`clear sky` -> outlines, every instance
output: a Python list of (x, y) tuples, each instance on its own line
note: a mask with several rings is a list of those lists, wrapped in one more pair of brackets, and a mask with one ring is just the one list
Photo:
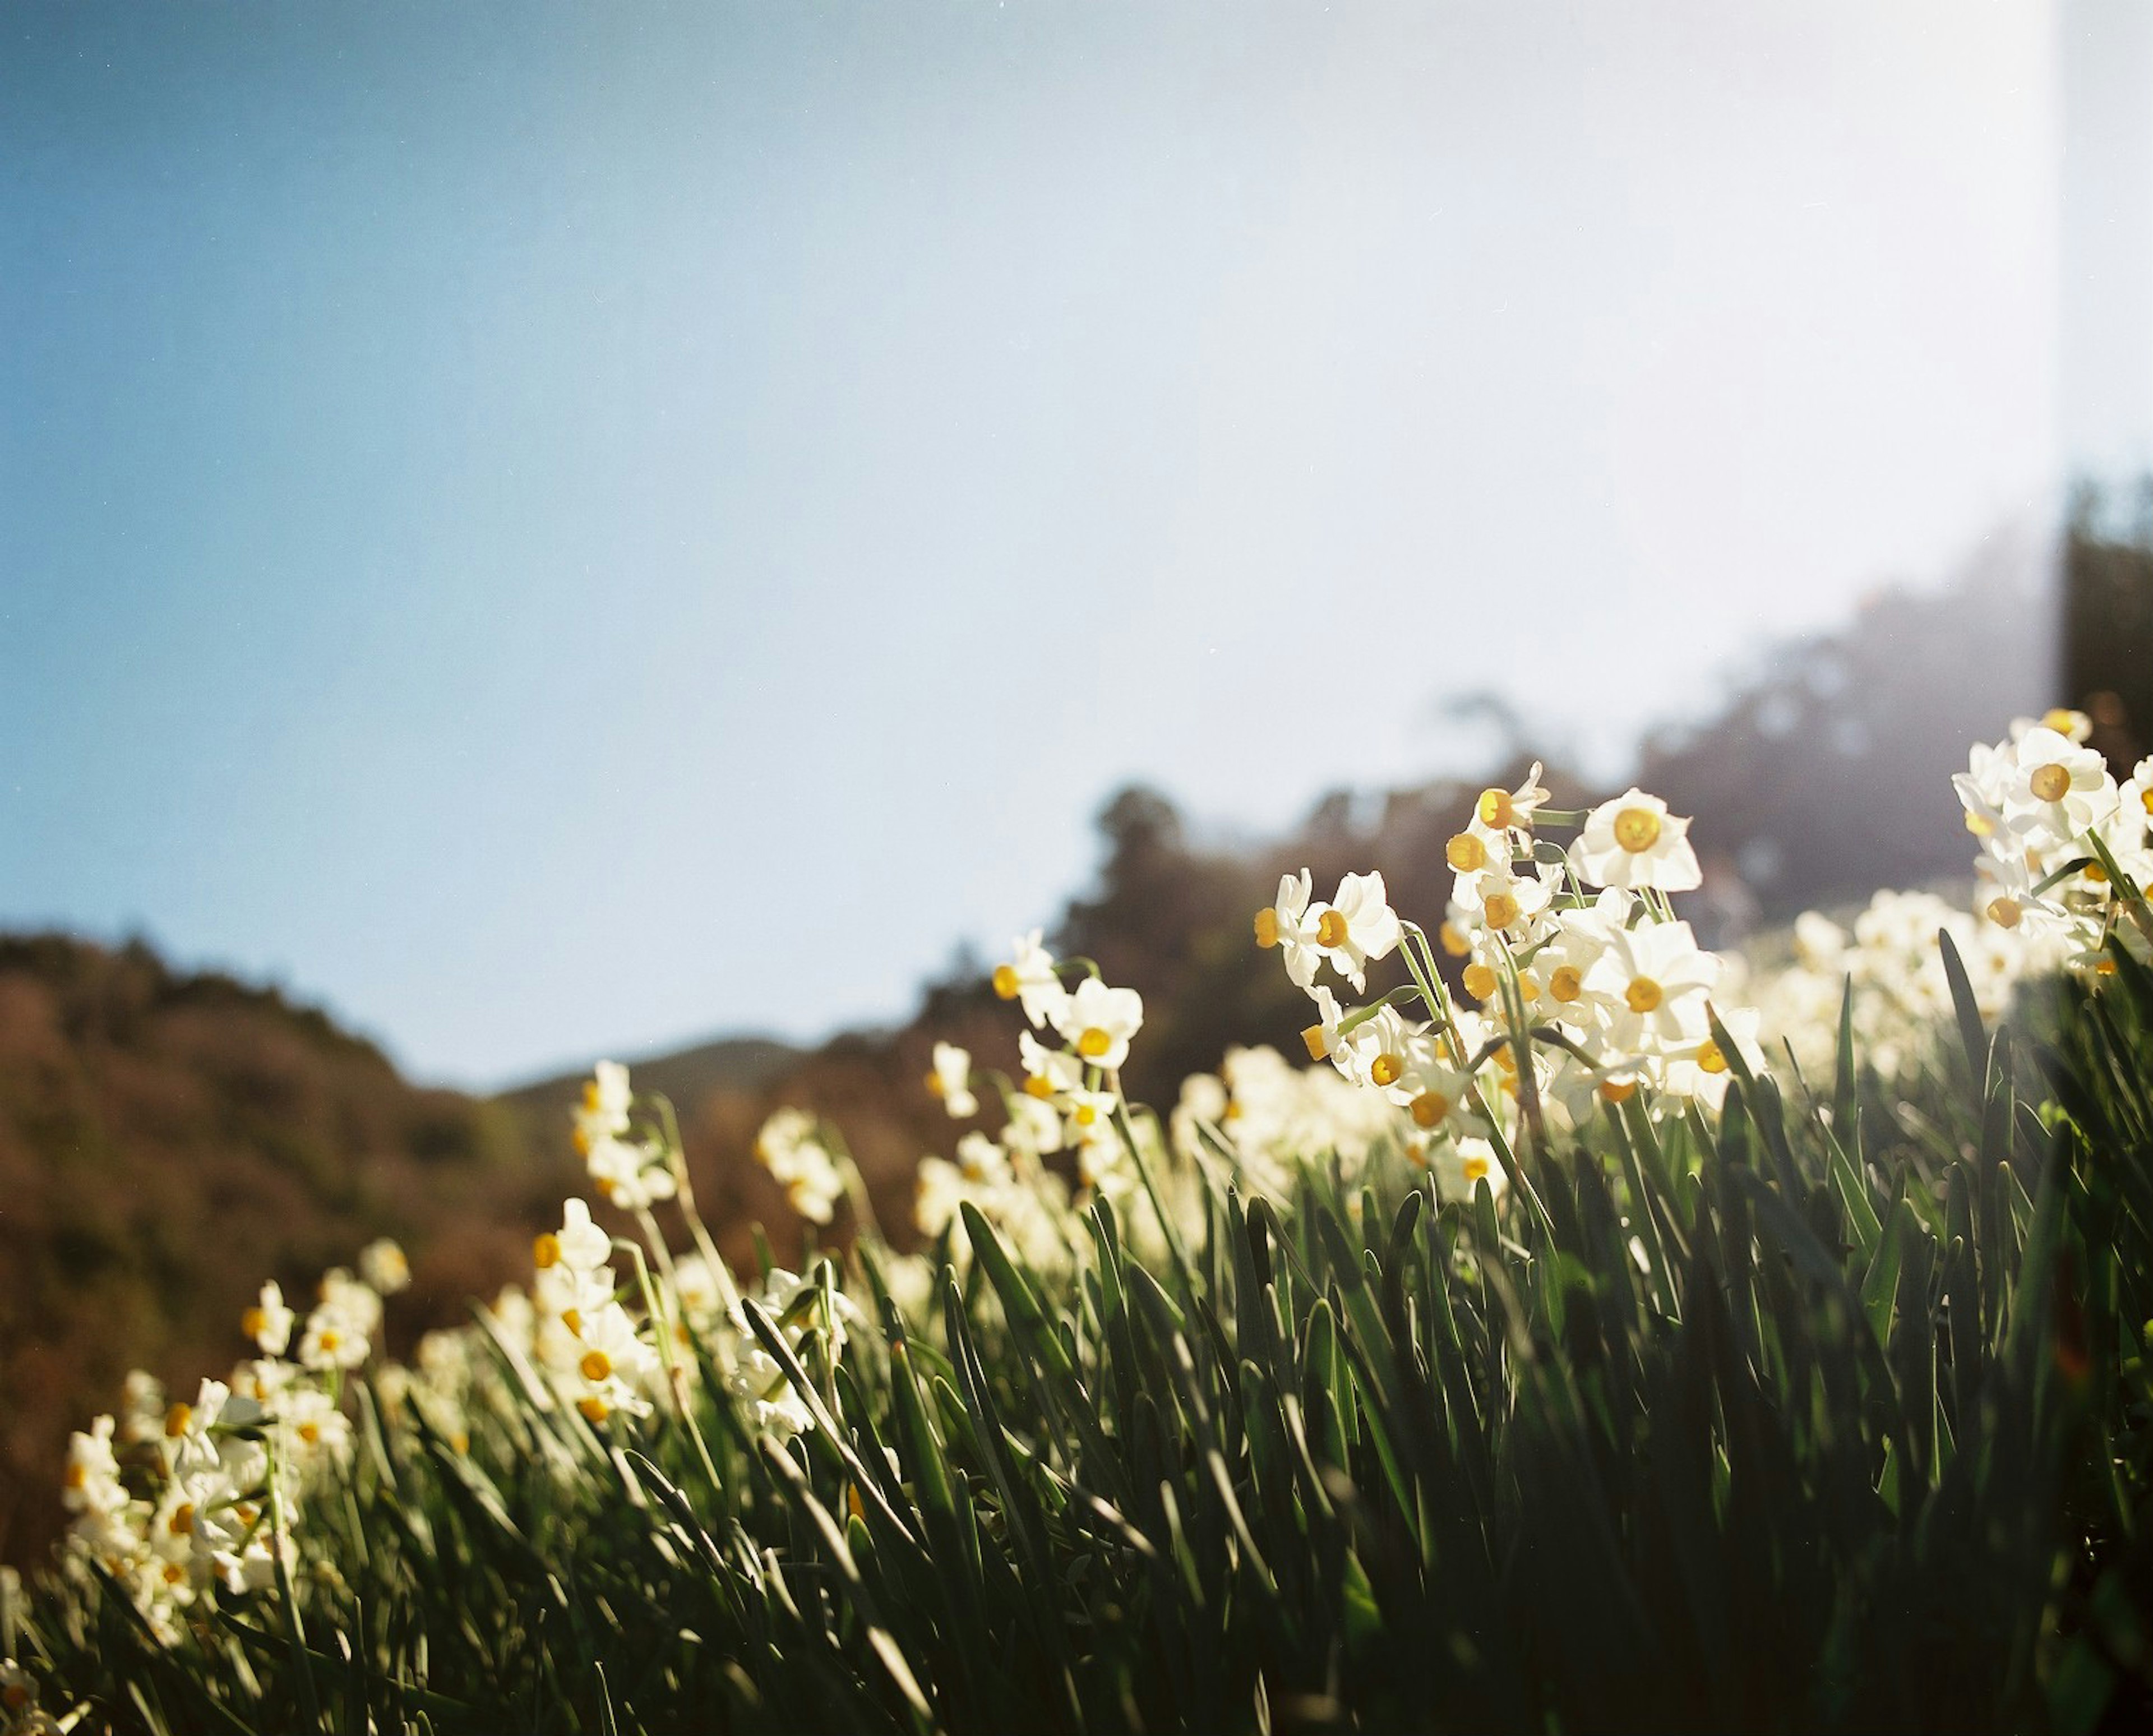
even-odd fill
[(379, 1038), (418, 1075), (469, 1083), (743, 1026), (802, 1034), (896, 1014), (962, 937), (990, 946), (1052, 913), (1092, 862), (1089, 817), (1118, 781), (1143, 776), (1219, 825), (1282, 825), (1326, 787), (1414, 777), (1468, 756), (1438, 701), (1494, 687), (1600, 769), (1617, 770), (1641, 724), (1698, 710), (1760, 635), (1835, 619), (1880, 579), (1937, 577), (1992, 530), (2043, 521), (2059, 476), (2061, 33), (2046, 4), (1426, 6), (483, 4), (13, 5), (0, 28), (0, 924), (146, 934), (178, 958), (281, 979)]

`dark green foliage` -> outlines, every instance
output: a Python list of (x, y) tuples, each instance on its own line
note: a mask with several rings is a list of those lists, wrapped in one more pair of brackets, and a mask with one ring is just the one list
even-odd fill
[(1416, 1171), (1377, 1171), (1350, 1189), (1319, 1163), (1281, 1208), (1214, 1184), (1179, 1255), (1153, 1272), (1131, 1259), (1115, 1214), (1095, 1205), (1074, 1281), (1025, 1267), (970, 1213), (970, 1270), (944, 1273), (934, 1330), (854, 1330), (841, 1364), (792, 1368), (824, 1423), (786, 1450), (750, 1440), (730, 1406), (699, 1408), (709, 1453), (677, 1423), (616, 1444), (557, 1409), (512, 1407), (460, 1453), (420, 1425), (385, 1433), (367, 1418), (349, 1499), (318, 1513), (298, 1604), (267, 1596), (202, 1648), (162, 1652), (112, 1596), (71, 1619), (51, 1604), (19, 1649), (125, 1727), (151, 1729), (700, 1730), (2094, 1730), (2153, 1717), (2148, 1331), (2153, 1293), (2153, 975), (2126, 957), (2096, 998), (2071, 992), (2031, 1039), (1967, 1022), (1952, 1076), (1900, 1102), (1842, 1056), (1829, 1102), (1739, 1068), (1722, 1118), (1651, 1122), (1633, 1100), (1580, 1147), (1532, 1158), (1508, 1205), (1438, 1204)]

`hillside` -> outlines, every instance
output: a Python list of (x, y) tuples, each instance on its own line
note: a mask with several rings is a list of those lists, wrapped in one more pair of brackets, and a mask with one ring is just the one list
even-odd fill
[(512, 1114), (495, 1106), (407, 1083), (377, 1050), (279, 993), (214, 975), (176, 973), (140, 944), (114, 950), (59, 935), (0, 939), (0, 1555), (22, 1560), (49, 1533), (55, 1477), (69, 1428), (113, 1398), (127, 1370), (142, 1365), (180, 1382), (226, 1369), (241, 1350), (235, 1322), (266, 1276), (298, 1291), (378, 1234), (402, 1238), (414, 1255), (415, 1285), (398, 1303), (397, 1326), (460, 1313), (463, 1298), (518, 1269), (525, 1255), (527, 1214), (550, 1210), (564, 1177), (532, 1158)]

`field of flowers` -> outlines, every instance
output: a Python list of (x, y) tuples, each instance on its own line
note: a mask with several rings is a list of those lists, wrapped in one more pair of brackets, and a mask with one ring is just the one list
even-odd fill
[(1973, 907), (1883, 893), (1849, 928), (1805, 917), (1775, 957), (1703, 950), (1673, 902), (1699, 883), (1686, 819), (1639, 789), (1583, 812), (1555, 812), (1535, 780), (1488, 792), (1448, 849), (1454, 893), (1426, 927), (1392, 909), (1380, 875), (1285, 878), (1252, 936), (1310, 997), (1306, 1061), (1239, 1049), (1156, 1112), (1120, 1092), (1143, 1002), (1027, 936), (994, 978), (1021, 1031), (1018, 1077), (985, 1072), (945, 1044), (929, 1081), (958, 1137), (919, 1170), (913, 1253), (882, 1235), (837, 1128), (797, 1111), (772, 1117), (757, 1151), (812, 1233), (802, 1269), (730, 1270), (696, 1209), (670, 1107), (602, 1065), (576, 1117), (593, 1190), (536, 1242), (531, 1276), (398, 1364), (379, 1352), (382, 1299), (405, 1278), (399, 1250), (378, 1243), (298, 1305), (268, 1285), (242, 1323), (249, 1359), (188, 1395), (135, 1376), (120, 1411), (75, 1436), (64, 1487), (73, 1530), (51, 1573), (0, 1588), (0, 1731), (136, 1730), (2047, 1729), (2074, 1733), (2153, 1718), (2153, 760), (2120, 781), (2061, 712), (1975, 749), (1958, 789), (1980, 857)]

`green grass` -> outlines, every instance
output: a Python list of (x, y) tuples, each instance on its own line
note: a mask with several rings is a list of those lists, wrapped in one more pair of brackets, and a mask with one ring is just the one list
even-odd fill
[(2097, 994), (2067, 988), (2021, 1028), (1988, 1031), (1967, 1004), (1942, 1075), (1887, 1092), (1843, 1043), (1833, 1079), (1738, 1077), (1723, 1116), (1650, 1122), (1636, 1102), (1606, 1113), (1586, 1142), (1522, 1157), (1508, 1201), (1438, 1204), (1425, 1175), (1391, 1158), (1348, 1185), (1313, 1153), (1290, 1203), (1245, 1202), (1214, 1176), (1167, 1258), (1140, 1263), (1112, 1209), (1092, 1206), (1073, 1272), (1028, 1270), (969, 1217), (975, 1259), (942, 1272), (935, 1306), (909, 1326), (883, 1291), (872, 1242), (842, 1281), (878, 1314), (832, 1366), (816, 1334), (757, 1323), (766, 1348), (818, 1396), (819, 1426), (783, 1448), (750, 1438), (705, 1345), (691, 1414), (593, 1428), (568, 1408), (539, 1408), (505, 1356), (461, 1453), (407, 1408), (394, 1428), (369, 1391), (349, 1485), (315, 1499), (296, 1578), (166, 1649), (96, 1584), (48, 1586), (14, 1614), (6, 1647), (43, 1677), (47, 1708), (150, 1731), (1117, 1730), (2092, 1730), (2153, 1718), (2147, 1345), (2153, 1298), (2153, 975), (2125, 955)]

